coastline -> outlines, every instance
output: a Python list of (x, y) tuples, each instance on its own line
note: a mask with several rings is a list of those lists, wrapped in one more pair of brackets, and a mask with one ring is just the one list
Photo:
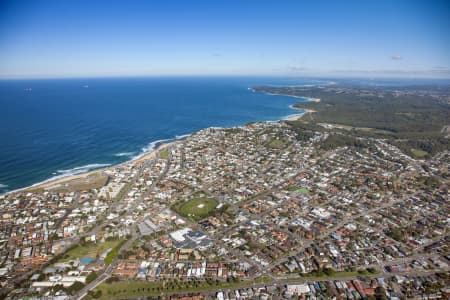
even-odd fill
[[(147, 160), (155, 158), (160, 151), (178, 143), (196, 132), (189, 133), (191, 134), (178, 135), (174, 138), (154, 141), (147, 144), (152, 146), (147, 146), (143, 148), (144, 152), (130, 159), (120, 163), (90, 170), (76, 174), (59, 175), (58, 178), (52, 177), (25, 187), (7, 191), (4, 193), (0, 194), (0, 197), (19, 192), (25, 192), (37, 189), (42, 189), (49, 190), (59, 185), (66, 184), (71, 181), (86, 178), (94, 174), (104, 172), (121, 166), (127, 164), (139, 164)], [(292, 103), (288, 108), (295, 110), (301, 110), (303, 113), (289, 115), (274, 122), (290, 121), (296, 121), (308, 113), (312, 113), (316, 111), (309, 109), (301, 109), (294, 107)], [(275, 96), (283, 96), (307, 100), (304, 102), (319, 102), (321, 99), (272, 93), (264, 93)], [(248, 88), (249, 91), (255, 92), (254, 88)], [(272, 122), (274, 121), (257, 121), (260, 122)], [(144, 150), (150, 147), (149, 151)], [(213, 127), (204, 127), (208, 129)]]
[(304, 111), (303, 112), (299, 114), (295, 114), (287, 117), (283, 120), (285, 121), (297, 121), (299, 120), (307, 114), (310, 113), (314, 113), (317, 111), (310, 109), (304, 109), (296, 108), (294, 109), (300, 110)]
[(266, 92), (265, 94), (271, 95), (274, 96), (279, 96), (290, 97), (300, 99), (304, 99), (308, 100), (304, 102), (320, 102), (320, 99), (318, 98), (307, 97), (292, 95), (287, 94), (273, 93)]
[[(299, 99), (303, 99), (308, 100), (304, 102), (320, 102), (320, 99), (318, 98), (307, 97), (301, 96), (292, 95), (279, 93), (261, 92), (257, 91), (253, 88), (248, 88), (250, 91), (255, 92), (261, 93), (274, 96), (279, 96), (290, 97)], [(291, 105), (290, 107), (292, 108)]]
[[(302, 111), (301, 113), (297, 114), (290, 115), (282, 119), (282, 121), (297, 121), (307, 114), (310, 113), (316, 113), (316, 111), (311, 109), (304, 109), (295, 107), (293, 103), (292, 105), (288, 106), (294, 110), (298, 110)], [(304, 102), (316, 102), (316, 103), (320, 102), (320, 98), (316, 98), (299, 96), (286, 94), (277, 93), (263, 92), (262, 93), (274, 96), (281, 96), (307, 100)], [(258, 92), (253, 88), (248, 88), (249, 90), (253, 92)]]
[(144, 161), (156, 158), (157, 154), (161, 151), (180, 142), (191, 134), (182, 136), (172, 139), (167, 139), (163, 141), (156, 141), (151, 143), (156, 143), (153, 149), (148, 152), (145, 152), (129, 160), (127, 160), (118, 164), (110, 165), (100, 168), (93, 170), (91, 170), (77, 174), (67, 175), (68, 176), (61, 175), (61, 178), (50, 178), (40, 182), (21, 188), (13, 190), (0, 194), (0, 197), (15, 193), (31, 191), (36, 189), (40, 189), (49, 190), (53, 188), (63, 184), (67, 184), (68, 182), (81, 179), (86, 178), (95, 174), (103, 172), (128, 164), (140, 164)]

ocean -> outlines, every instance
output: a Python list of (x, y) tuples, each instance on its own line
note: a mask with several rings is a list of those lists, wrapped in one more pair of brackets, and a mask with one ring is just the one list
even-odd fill
[(124, 162), (153, 149), (157, 143), (179, 138), (207, 127), (233, 127), (256, 121), (275, 121), (299, 112), (288, 106), (303, 100), (290, 97), (274, 96), (252, 92), (248, 88), (257, 85), (307, 85), (324, 83), (314, 80), (285, 78), (215, 77), (171, 77), (157, 78), (140, 78), (52, 79), (30, 80), (0, 80), (0, 194), (47, 180), (84, 172)]

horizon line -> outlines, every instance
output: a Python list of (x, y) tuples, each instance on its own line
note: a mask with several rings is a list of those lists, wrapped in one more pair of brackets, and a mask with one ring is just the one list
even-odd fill
[(48, 80), (52, 79), (55, 80), (62, 79), (60, 80), (69, 79), (97, 79), (120, 78), (153, 78), (176, 77), (180, 78), (197, 77), (251, 77), (274, 78), (284, 77), (297, 78), (330, 78), (355, 79), (359, 78), (372, 79), (408, 79), (412, 80), (417, 79), (433, 79), (450, 80), (450, 75), (446, 76), (420, 75), (393, 74), (371, 73), (364, 73), (360, 74), (328, 74), (330, 75), (310, 74), (134, 74), (127, 74), (121, 75), (117, 74), (111, 75), (80, 75), (58, 76), (14, 76), (10, 77), (6, 76), (4, 77), (0, 76), (0, 81), (18, 80)]

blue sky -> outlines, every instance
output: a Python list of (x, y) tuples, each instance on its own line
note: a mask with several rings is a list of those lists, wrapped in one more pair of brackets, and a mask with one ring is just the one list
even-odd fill
[(278, 75), (309, 76), (347, 76), (450, 77), (450, 1), (379, 1), (267, 1), (261, 0), (229, 1), (114, 1), (42, 1), (2, 0), (0, 4), (0, 78), (7, 78), (176, 75)]

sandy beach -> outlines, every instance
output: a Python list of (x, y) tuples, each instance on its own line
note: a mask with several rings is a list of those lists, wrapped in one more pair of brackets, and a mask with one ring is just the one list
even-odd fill
[(157, 153), (174, 145), (180, 142), (182, 140), (175, 140), (175, 141), (164, 143), (160, 145), (155, 149), (150, 152), (146, 153), (139, 157), (130, 161), (124, 163), (141, 163), (144, 161), (151, 159), (156, 158)]
[(314, 113), (317, 111), (310, 109), (300, 109), (305, 111), (304, 113), (296, 114), (298, 115), (293, 115), (283, 120), (288, 121), (296, 121), (300, 119), (304, 116), (309, 113)]
[(307, 97), (301, 96), (291, 95), (287, 94), (273, 93), (265, 93), (269, 95), (280, 96), (290, 97), (300, 99), (305, 99), (309, 102), (320, 102), (320, 99), (318, 98)]

